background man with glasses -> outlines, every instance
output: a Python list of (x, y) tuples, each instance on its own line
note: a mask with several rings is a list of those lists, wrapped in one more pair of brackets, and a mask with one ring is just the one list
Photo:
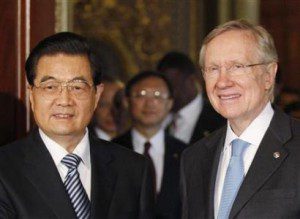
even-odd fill
[(242, 20), (240, 21), (231, 21), (216, 28), (205, 38), (200, 53), (200, 61), (206, 85), (207, 94), (215, 110), (228, 120), (227, 126), (215, 132), (210, 136), (199, 141), (185, 151), (182, 156), (181, 179), (181, 185), (183, 201), (183, 218), (216, 218), (220, 219), (231, 218), (300, 218), (300, 170), (300, 123), (272, 106), (274, 84), (277, 68), (278, 56), (271, 36), (262, 26), (256, 26)]
[(113, 141), (118, 143), (139, 153), (144, 155), (149, 158), (153, 165), (153, 173), (155, 181), (153, 182), (156, 192), (156, 203), (155, 208), (156, 218), (166, 218), (179, 219), (181, 215), (180, 210), (179, 183), (179, 170), (180, 154), (186, 146), (184, 143), (167, 134), (162, 126), (162, 123), (172, 107), (173, 101), (173, 91), (170, 83), (165, 76), (155, 72), (150, 71), (146, 71), (138, 74), (131, 79), (127, 84), (125, 91), (128, 103), (129, 111), (132, 121), (132, 127), (128, 132)]
[(0, 151), (0, 218), (152, 218), (153, 191), (149, 165), (143, 157), (114, 144), (106, 142), (89, 135), (87, 127), (93, 114), (103, 90), (103, 84), (101, 84), (101, 73), (96, 65), (94, 56), (84, 37), (71, 33), (65, 32), (53, 35), (41, 41), (31, 52), (26, 62), (26, 74), (29, 85), (29, 90), (31, 106), (38, 129), (33, 130), (27, 138), (2, 147)]

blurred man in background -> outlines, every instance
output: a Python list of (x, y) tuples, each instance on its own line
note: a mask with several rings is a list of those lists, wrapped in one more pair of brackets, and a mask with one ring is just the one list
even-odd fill
[(120, 81), (107, 76), (103, 78), (104, 89), (101, 98), (95, 111), (93, 121), (92, 128), (94, 133), (98, 137), (104, 140), (110, 141), (113, 138), (118, 134), (118, 125), (115, 118), (114, 113), (114, 101), (116, 93), (123, 89), (124, 88), (124, 84)]
[(199, 76), (193, 63), (187, 55), (177, 52), (169, 52), (159, 62), (157, 66), (157, 70), (166, 76), (171, 83), (174, 90), (174, 105), (172, 109), (172, 114), (169, 115), (165, 122), (169, 128), (170, 134), (188, 144), (192, 144), (203, 137), (208, 135), (213, 131), (225, 124), (225, 120), (218, 114), (214, 110), (206, 99), (203, 92)]
[(179, 182), (179, 170), (180, 154), (186, 146), (184, 143), (167, 134), (162, 126), (163, 121), (170, 111), (173, 104), (173, 91), (170, 83), (164, 76), (158, 73), (149, 71), (139, 73), (135, 76), (127, 83), (126, 90), (126, 95), (128, 103), (129, 111), (132, 121), (132, 127), (128, 132), (113, 141), (118, 143), (139, 153), (143, 154), (151, 160), (153, 165), (154, 187), (156, 191), (156, 203), (155, 207), (156, 217), (161, 219), (166, 218), (179, 219), (181, 215), (180, 211)]

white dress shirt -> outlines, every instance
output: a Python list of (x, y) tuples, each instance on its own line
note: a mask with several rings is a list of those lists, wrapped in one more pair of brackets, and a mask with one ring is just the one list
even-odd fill
[(131, 131), (133, 142), (133, 147), (134, 151), (140, 154), (143, 154), (145, 149), (144, 145), (146, 142), (150, 142), (151, 146), (149, 150), (149, 154), (153, 162), (155, 170), (156, 176), (156, 190), (157, 194), (160, 191), (164, 165), (165, 144), (165, 134), (163, 129), (160, 129), (151, 139), (147, 139), (135, 129), (132, 129), (132, 133)]
[[(90, 200), (91, 190), (91, 172), (90, 149), (90, 145), (88, 135), (88, 131), (86, 128), (86, 132), (84, 136), (72, 153), (73, 153), (81, 157), (82, 161), (79, 165), (78, 168), (79, 175), (84, 188)], [(40, 129), (39, 128), (39, 133), (55, 164), (63, 182), (66, 180), (68, 169), (65, 165), (61, 163), (62, 158), (68, 154), (69, 154), (67, 150), (51, 139)]]
[[(171, 131), (172, 135), (176, 138), (179, 139), (187, 144), (190, 142), (193, 132), (199, 117), (203, 108), (203, 98), (201, 94), (198, 94), (194, 100), (193, 100), (188, 104), (176, 113), (176, 117), (177, 117), (175, 124), (176, 128), (175, 129)], [(169, 114), (167, 118), (165, 120), (163, 124), (164, 127), (171, 123), (175, 115)]]
[(220, 158), (216, 180), (215, 186), (214, 205), (214, 209), (215, 219), (218, 214), (222, 193), (223, 186), (226, 174), (227, 169), (231, 156), (231, 143), (234, 139), (238, 138), (250, 143), (249, 147), (246, 150), (243, 156), (244, 170), (244, 175), (246, 175), (253, 160), (259, 146), (269, 126), (271, 121), (274, 114), (274, 111), (271, 106), (270, 101), (262, 111), (251, 123), (244, 131), (239, 137), (233, 132), (228, 121), (227, 126), (227, 130), (224, 148), (220, 156)]
[(112, 141), (110, 140), (112, 139), (110, 135), (109, 135), (104, 131), (101, 129), (97, 127), (94, 127), (94, 130), (97, 137), (104, 140), (108, 141)]

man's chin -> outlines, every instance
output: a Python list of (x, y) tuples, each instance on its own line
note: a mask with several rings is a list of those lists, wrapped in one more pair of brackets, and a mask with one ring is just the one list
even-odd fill
[[(59, 137), (60, 136), (69, 136), (80, 135), (80, 132), (70, 128), (57, 128), (55, 129), (54, 129), (50, 131), (49, 130), (49, 134), (51, 134), (51, 135)], [(84, 131), (81, 132), (84, 133)]]

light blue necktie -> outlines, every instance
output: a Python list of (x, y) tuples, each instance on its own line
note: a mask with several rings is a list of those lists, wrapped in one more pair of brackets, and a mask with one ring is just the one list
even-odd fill
[(232, 152), (229, 164), (227, 169), (226, 176), (224, 182), (221, 199), (220, 206), (219, 205), (218, 219), (228, 219), (233, 204), (239, 189), (244, 177), (244, 175), (243, 154), (245, 150), (250, 144), (240, 139), (234, 139), (232, 142)]
[(68, 167), (68, 172), (64, 184), (71, 201), (73, 207), (78, 219), (86, 219), (90, 218), (90, 202), (87, 195), (85, 190), (81, 182), (79, 174), (77, 168), (81, 161), (81, 159), (78, 155), (74, 154), (67, 154), (61, 161), (64, 165)]

